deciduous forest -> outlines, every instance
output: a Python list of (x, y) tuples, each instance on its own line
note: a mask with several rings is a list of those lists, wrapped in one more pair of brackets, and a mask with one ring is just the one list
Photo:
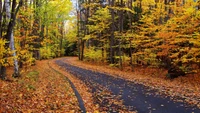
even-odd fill
[(15, 66), (15, 71), (13, 76), (19, 76), (19, 68), (26, 66), (30, 66), (34, 63), (36, 59), (45, 59), (58, 57), (63, 56), (65, 52), (66, 38), (66, 22), (72, 19), (69, 14), (72, 8), (72, 3), (68, 0), (49, 1), (47, 0), (1, 0), (0, 10), (1, 14), (0, 19), (0, 27), (1, 25), (0, 34), (0, 38), (1, 36), (0, 43), (1, 50), (0, 59), (0, 67), (1, 77), (4, 78), (7, 66)]
[[(0, 0), (0, 106), (0, 112), (22, 112), (26, 113), (31, 112), (68, 112), (72, 113), (83, 112), (99, 113), (100, 112), (150, 112), (155, 111), (155, 113), (176, 112), (200, 112), (200, 83), (200, 0), (70, 0)], [(186, 110), (182, 103), (192, 105), (195, 109), (189, 107)], [(164, 98), (159, 96), (157, 97), (151, 95), (165, 95)], [(172, 97), (178, 100), (167, 99)], [(160, 101), (162, 104), (155, 102)], [(148, 106), (144, 105), (149, 102)], [(179, 108), (173, 107), (178, 105)], [(163, 110), (166, 105), (167, 107)]]
[(78, 40), (79, 60), (86, 60), (98, 62), (107, 62), (111, 65), (116, 66), (123, 70), (124, 65), (129, 65), (134, 69), (134, 65), (150, 66), (155, 67), (163, 67), (172, 73), (166, 76), (172, 77), (176, 77), (179, 75), (184, 75), (188, 73), (194, 73), (199, 71), (200, 53), (199, 45), (200, 37), (200, 22), (199, 1), (179, 0), (181, 1), (171, 0), (152, 0), (148, 1), (142, 0), (129, 0), (95, 1), (90, 0), (86, 1), (80, 1), (77, 10), (78, 18), (77, 16), (78, 24)]

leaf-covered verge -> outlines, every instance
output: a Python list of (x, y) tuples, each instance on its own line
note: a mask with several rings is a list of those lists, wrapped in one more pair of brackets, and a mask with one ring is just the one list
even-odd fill
[(43, 60), (45, 61), (37, 61), (35, 66), (30, 67), (27, 71), (22, 73), (20, 78), (15, 79), (11, 77), (12, 72), (11, 70), (13, 69), (8, 69), (7, 73), (8, 77), (6, 81), (4, 81), (0, 80), (0, 112), (5, 112), (20, 113), (18, 112), (29, 113), (33, 112), (36, 113), (46, 112), (69, 113), (80, 112), (80, 109), (78, 105), (77, 99), (72, 89), (65, 76), (61, 75), (50, 68), (47, 60)]
[[(200, 109), (200, 87), (199, 89), (200, 83), (200, 78), (199, 73), (195, 74), (192, 74), (177, 78), (172, 80), (173, 79), (167, 79), (165, 75), (167, 72), (167, 70), (159, 68), (140, 67), (136, 67), (134, 68), (134, 72), (131, 71), (131, 69), (125, 69), (122, 71), (117, 68), (111, 67), (107, 65), (101, 64), (96, 64), (93, 62), (91, 63), (79, 61), (76, 57), (70, 57), (65, 60), (65, 62), (67, 62), (73, 65), (83, 68), (87, 69), (104, 73), (107, 73), (113, 76), (127, 79), (136, 83), (142, 84), (149, 87), (153, 89), (157, 89), (159, 95), (163, 95), (163, 98), (169, 96), (175, 101), (183, 101), (187, 103), (192, 106), (198, 106)], [(178, 98), (181, 97), (182, 99)]]
[(92, 95), (89, 90), (89, 89), (83, 82), (67, 72), (68, 71), (64, 70), (65, 69), (57, 65), (54, 61), (54, 60), (50, 62), (50, 65), (56, 70), (57, 70), (64, 75), (66, 75), (75, 86), (82, 98), (84, 102), (84, 106), (85, 106), (87, 112), (90, 113), (99, 113), (99, 106), (94, 104), (93, 102)]

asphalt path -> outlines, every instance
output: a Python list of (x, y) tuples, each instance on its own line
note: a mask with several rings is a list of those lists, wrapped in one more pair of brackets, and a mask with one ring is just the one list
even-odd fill
[[(173, 101), (170, 97), (164, 97), (160, 95), (157, 95), (156, 90), (152, 90), (148, 87), (144, 86), (144, 85), (129, 81), (119, 78), (111, 76), (110, 75), (99, 72), (95, 72), (91, 70), (87, 70), (79, 67), (73, 66), (65, 62), (62, 61), (65, 59), (56, 60), (57, 64), (63, 67), (69, 72), (84, 82), (90, 87), (93, 89), (93, 94), (98, 89), (103, 88), (110, 91), (113, 95), (117, 95), (118, 96), (123, 100), (123, 104), (131, 111), (135, 111), (135, 110), (139, 113), (200, 113), (200, 109), (194, 106), (193, 107), (185, 104), (186, 103)], [(110, 111), (108, 112), (112, 112), (114, 111)]]

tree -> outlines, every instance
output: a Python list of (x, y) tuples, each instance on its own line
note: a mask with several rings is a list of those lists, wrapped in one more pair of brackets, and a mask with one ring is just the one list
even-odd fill
[[(18, 5), (17, 6), (17, 1), (15, 0), (12, 1), (12, 7), (10, 7), (10, 2), (9, 0), (5, 0), (4, 3), (5, 10), (7, 23), (6, 22), (7, 28), (6, 34), (4, 38), (4, 39), (10, 43), (10, 47), (13, 52), (14, 64), (14, 72), (13, 76), (16, 77), (20, 76), (19, 75), (19, 70), (18, 61), (17, 61), (15, 49), (14, 44), (14, 40), (13, 31), (15, 23), (16, 17), (20, 7), (22, 6), (22, 0), (19, 1)], [(5, 78), (5, 67), (2, 67), (1, 71), (2, 77), (3, 78)], [(9, 49), (9, 45), (7, 42), (5, 45), (6, 50), (8, 47)], [(5, 58), (6, 58), (6, 56), (2, 57)]]
[[(38, 0), (32, 1), (24, 0), (26, 1), (21, 0), (17, 1), (18, 0), (4, 0), (4, 4), (1, 0), (0, 3), (0, 32), (2, 40), (1, 39), (1, 44), (4, 45), (4, 48), (1, 48), (0, 51), (2, 51), (3, 56), (0, 60), (5, 61), (0, 63), (0, 73), (4, 79), (6, 70), (5, 64), (9, 64), (10, 66), (14, 65), (15, 69), (13, 76), (15, 77), (19, 76), (18, 61), (19, 60), (20, 66), (25, 65), (31, 65), (34, 60), (33, 56), (38, 59), (40, 59), (40, 50), (44, 52), (47, 51), (48, 58), (60, 56), (64, 55), (65, 33), (64, 29), (66, 24), (65, 21), (69, 19), (69, 14), (71, 10), (72, 6), (71, 2), (68, 0), (58, 0), (54, 1), (44, 0)], [(11, 58), (9, 53), (13, 53), (12, 55), (14, 60), (12, 63), (9, 59)], [(9, 51), (9, 44), (10, 46), (11, 51)], [(22, 1), (25, 2), (26, 3), (22, 3)]]
[[(147, 66), (162, 67), (166, 68), (171, 75), (176, 77), (180, 75), (184, 75), (185, 73), (196, 72), (199, 64), (199, 29), (199, 1), (193, 1), (191, 0), (183, 2), (170, 0), (161, 1), (157, 0), (138, 0), (134, 1), (130, 0), (126, 1), (120, 0), (122, 1), (109, 0), (107, 4), (102, 6), (102, 2), (99, 3), (94, 1), (89, 3), (85, 3), (79, 2), (80, 9), (79, 10), (79, 20), (83, 20), (82, 24), (78, 24), (79, 29), (78, 32), (78, 36), (82, 38), (79, 38), (84, 41), (83, 39), (90, 40), (91, 52), (97, 51), (99, 47), (102, 47), (102, 39), (107, 41), (109, 46), (109, 63), (115, 63), (119, 62), (122, 68), (122, 63), (121, 59), (122, 53), (130, 56), (130, 64)], [(90, 6), (90, 15), (88, 24), (86, 25), (85, 24), (88, 17), (84, 8), (88, 9)], [(86, 26), (89, 28), (88, 34), (84, 34), (86, 29)], [(109, 9), (108, 14), (102, 12), (107, 8)], [(84, 44), (83, 42), (82, 50), (84, 51)], [(108, 17), (110, 14), (110, 18), (106, 18), (106, 14)], [(85, 50), (89, 50), (87, 47)], [(119, 60), (115, 59), (119, 57)], [(106, 43), (103, 45), (107, 46)], [(129, 44), (127, 47), (127, 42)]]

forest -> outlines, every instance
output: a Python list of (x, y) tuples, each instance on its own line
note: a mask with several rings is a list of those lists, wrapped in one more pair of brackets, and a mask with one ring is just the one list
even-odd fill
[(0, 112), (29, 113), (53, 112), (64, 113), (105, 113), (109, 112), (130, 113), (148, 113), (152, 112), (159, 113), (196, 113), (200, 112), (200, 27), (200, 0), (70, 0), (0, 0)]
[(14, 66), (14, 72), (13, 76), (17, 78), (20, 74), (20, 68), (24, 67), (28, 67), (34, 64), (35, 60), (53, 58), (62, 56), (65, 54), (66, 36), (66, 22), (71, 20), (74, 17), (70, 17), (69, 13), (71, 12), (72, 6), (71, 1), (67, 0), (59, 0), (55, 1), (43, 0), (0, 0), (0, 38), (0, 74), (2, 79), (4, 79), (6, 74), (6, 67)]
[(77, 22), (78, 29), (77, 33), (78, 43), (78, 55), (80, 60), (85, 60), (95, 62), (105, 62), (113, 66), (119, 67), (122, 71), (124, 66), (131, 66), (133, 71), (135, 66), (139, 66), (163, 68), (167, 69), (168, 71), (167, 77), (173, 78), (190, 73), (195, 73), (199, 72), (200, 66), (200, 2), (193, 0), (110, 0), (106, 1), (104, 0), (96, 1), (90, 0), (82, 1), (82, 0), (78, 2), (77, 9)]
[(170, 74), (166, 75), (172, 78), (190, 73), (199, 73), (200, 65), (200, 2), (193, 0), (153, 0), (149, 1), (141, 0), (111, 0), (99, 0), (95, 1), (91, 0), (80, 0), (73, 3), (68, 0), (58, 0), (54, 1), (42, 0), (12, 0), (1, 0), (0, 10), (1, 14), (0, 19), (0, 38), (1, 53), (0, 56), (0, 67), (1, 77), (4, 78), (7, 66), (13, 66), (15, 67), (13, 76), (18, 76), (20, 67), (33, 65), (36, 59), (46, 59), (58, 57), (66, 55), (77, 55), (80, 60), (108, 63), (110, 66), (119, 67), (122, 71), (125, 66), (130, 66), (134, 71), (134, 66), (140, 66), (161, 67), (167, 69)]

